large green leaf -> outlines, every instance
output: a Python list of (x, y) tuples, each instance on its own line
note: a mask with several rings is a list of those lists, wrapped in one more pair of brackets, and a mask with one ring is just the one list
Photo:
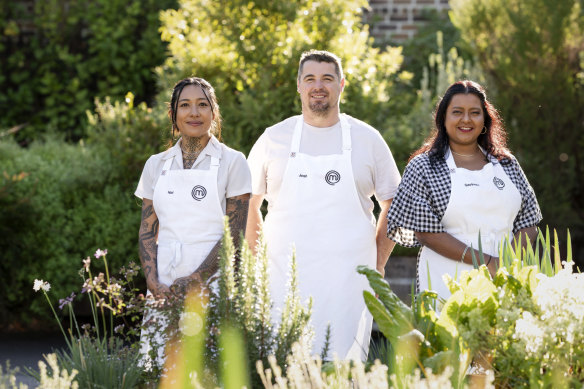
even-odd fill
[(369, 311), (372, 315), (377, 324), (379, 329), (390, 342), (395, 345), (397, 343), (397, 339), (399, 335), (396, 330), (398, 328), (395, 319), (379, 300), (368, 291), (364, 290), (363, 293), (365, 303)]

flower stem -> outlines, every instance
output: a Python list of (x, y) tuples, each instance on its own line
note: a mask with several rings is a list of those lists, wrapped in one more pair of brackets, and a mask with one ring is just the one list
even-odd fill
[(62, 333), (69, 347), (70, 349), (71, 347), (70, 339), (67, 336), (56, 312), (45, 290), (43, 290), (43, 293), (48, 302), (51, 309)]

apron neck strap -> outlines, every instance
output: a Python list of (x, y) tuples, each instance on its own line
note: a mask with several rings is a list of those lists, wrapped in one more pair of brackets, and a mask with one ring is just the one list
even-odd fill
[(167, 171), (169, 171), (171, 167), (172, 163), (174, 159), (174, 157), (170, 157), (172, 158), (167, 159), (164, 164), (161, 174), (161, 175), (165, 175)]
[(340, 117), (340, 121), (342, 133), (342, 137), (343, 147), (342, 145), (343, 154), (350, 153), (351, 149), (352, 149), (351, 140), (350, 125), (347, 118), (345, 114), (341, 114)]
[[(351, 142), (350, 125), (344, 113), (339, 116), (341, 128), (342, 138), (342, 148), (343, 154), (350, 153), (351, 149)], [(303, 126), (304, 122), (303, 115), (301, 115), (296, 122), (293, 134), (291, 145), (291, 155), (294, 155), (299, 152), (300, 144), (302, 133)]]
[(455, 163), (454, 160), (453, 155), (450, 149), (450, 147), (448, 147), (446, 151), (444, 156), (446, 160), (447, 165), (451, 173), (455, 173), (457, 168)]

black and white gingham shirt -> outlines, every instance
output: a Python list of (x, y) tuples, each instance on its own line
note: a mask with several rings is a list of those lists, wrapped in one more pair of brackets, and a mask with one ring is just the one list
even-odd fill
[[(414, 232), (423, 232), (438, 233), (445, 232), (441, 220), (447, 208), (451, 191), (450, 173), (445, 158), (439, 158), (432, 164), (427, 152), (417, 156), (409, 162), (405, 170), (396, 195), (393, 200), (388, 215), (388, 237), (400, 245), (407, 247), (415, 247), (420, 246), (420, 242), (416, 239)], [(521, 229), (537, 225), (543, 218), (533, 190), (528, 181), (517, 160), (513, 157), (508, 160), (499, 162), (493, 157), (489, 156), (492, 163), (500, 163), (505, 172), (520, 192), (522, 199), (521, 207), (514, 221), (513, 234)]]

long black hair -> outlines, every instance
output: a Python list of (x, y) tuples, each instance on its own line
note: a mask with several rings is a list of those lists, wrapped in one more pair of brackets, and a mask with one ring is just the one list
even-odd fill
[(171, 97), (171, 101), (169, 104), (169, 117), (171, 118), (172, 126), (172, 134), (174, 139), (175, 128), (177, 130), (176, 119), (179, 99), (184, 87), (191, 85), (200, 87), (207, 100), (211, 107), (214, 118), (211, 127), (211, 132), (215, 135), (218, 140), (221, 140), (221, 116), (214, 89), (210, 83), (203, 78), (195, 77), (188, 77), (177, 82), (173, 88)]
[(441, 100), (437, 103), (434, 115), (434, 127), (432, 133), (426, 140), (423, 145), (410, 156), (410, 160), (421, 153), (428, 152), (431, 161), (434, 162), (439, 159), (443, 159), (449, 143), (449, 139), (445, 125), (445, 121), (447, 109), (454, 95), (461, 94), (472, 94), (478, 97), (481, 103), (485, 120), (484, 121), (486, 132), (479, 135), (477, 141), (480, 146), (489, 154), (495, 157), (500, 161), (504, 161), (510, 158), (510, 153), (507, 147), (507, 135), (503, 125), (503, 122), (497, 110), (488, 100), (484, 88), (479, 84), (473, 81), (466, 80), (456, 82), (449, 86)]

